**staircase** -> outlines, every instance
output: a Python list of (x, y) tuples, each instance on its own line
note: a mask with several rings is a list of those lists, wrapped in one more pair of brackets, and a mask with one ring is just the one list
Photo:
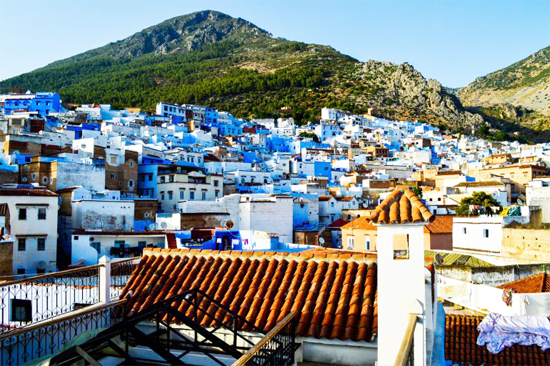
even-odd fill
[[(293, 322), (285, 318), (285, 335), (283, 343), (276, 336), (277, 330), (283, 327), (276, 327), (269, 333), (267, 338), (263, 332), (231, 310), (200, 290), (189, 290), (166, 300), (157, 303), (134, 315), (125, 318), (115, 325), (101, 332), (94, 338), (80, 345), (72, 347), (52, 358), (50, 364), (71, 365), (81, 361), (94, 365), (121, 364), (168, 364), (173, 365), (196, 364), (214, 364), (227, 365), (239, 360), (246, 360), (245, 364), (266, 364), (256, 361), (271, 359), (284, 360), (293, 364), (295, 347)], [(247, 337), (239, 329), (247, 329)], [(261, 347), (269, 343), (269, 347)]]

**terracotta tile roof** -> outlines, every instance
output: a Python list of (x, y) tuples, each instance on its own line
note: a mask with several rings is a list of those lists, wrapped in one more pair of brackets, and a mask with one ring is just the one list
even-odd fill
[(328, 229), (332, 229), (339, 228), (349, 223), (345, 220), (341, 218), (337, 220), (336, 220), (326, 227)]
[(505, 366), (514, 365), (546, 365), (550, 364), (550, 351), (543, 352), (539, 346), (525, 346), (515, 345), (506, 348), (496, 356), (491, 353), (484, 347), (477, 345), (477, 338), (479, 334), (477, 327), (484, 318), (480, 316), (458, 315), (446, 315), (445, 336), (445, 359), (455, 364), (466, 365), (501, 365)]
[(351, 201), (354, 199), (354, 196), (343, 196), (341, 197), (336, 197), (334, 198), (338, 201), (342, 201), (346, 202)]
[(436, 217), (431, 213), (429, 211), (415, 194), (409, 188), (397, 188), (376, 208), (369, 218), (371, 220), (375, 223), (396, 224), (415, 222), (432, 222)]
[(376, 231), (378, 229), (377, 228), (374, 224), (369, 218), (370, 217), (362, 216), (341, 227), (342, 230), (372, 230)]
[(327, 195), (329, 196), (319, 196), (319, 201), (321, 202), (325, 201), (329, 201), (333, 196)]
[[(190, 289), (201, 289), (251, 322), (258, 328), (269, 331), (291, 311), (298, 311), (297, 335), (309, 337), (361, 341), (372, 341), (377, 332), (376, 291), (377, 287), (376, 264), (363, 253), (332, 251), (320, 248), (297, 253), (224, 251), (172, 249), (144, 250), (144, 255), (120, 296), (128, 299), (127, 308), (131, 313), (138, 312), (157, 302)], [(211, 325), (211, 319), (198, 319), (205, 326)], [(228, 316), (218, 309), (217, 316), (226, 320)], [(188, 311), (186, 304), (182, 303), (179, 310)], [(246, 323), (240, 328), (245, 331)], [(211, 305), (205, 302), (204, 307)]]
[(519, 293), (535, 293), (550, 292), (550, 277), (545, 273), (540, 273), (525, 278), (513, 281), (497, 287), (501, 289), (508, 288), (506, 289), (512, 288)]
[(429, 232), (433, 234), (451, 234), (453, 229), (453, 216), (435, 216), (434, 220), (424, 227), (424, 232)]
[(2, 188), (0, 191), (0, 196), (57, 196), (59, 195), (47, 189), (29, 188)]

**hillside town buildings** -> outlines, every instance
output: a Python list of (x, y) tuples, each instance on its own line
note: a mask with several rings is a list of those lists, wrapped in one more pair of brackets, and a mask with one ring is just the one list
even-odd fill
[[(117, 110), (106, 104), (87, 104), (66, 109), (57, 92), (0, 95), (0, 137), (3, 143), (0, 158), (0, 276), (11, 286), (31, 282), (38, 274), (55, 276), (97, 266), (98, 274), (74, 287), (79, 291), (90, 290), (90, 301), (73, 301), (70, 310), (122, 300), (130, 316), (155, 308), (183, 289), (217, 311), (218, 316), (236, 311), (242, 318), (235, 328), (258, 340), (289, 316), (295, 316), (299, 361), (329, 364), (392, 364), (401, 353), (414, 354), (415, 364), (477, 364), (463, 355), (473, 351), (490, 364), (520, 364), (526, 349), (538, 358), (549, 355), (520, 344), (491, 359), (487, 349), (476, 344), (473, 327), (465, 341), (456, 339), (490, 313), (512, 316), (550, 315), (548, 291), (544, 286), (550, 255), (550, 144), (527, 145), (516, 142), (496, 142), (447, 131), (419, 122), (390, 120), (323, 107), (317, 124), (287, 118), (247, 120), (206, 106), (158, 102), (154, 113), (133, 109)], [(9, 300), (16, 311), (2, 325), (6, 330), (29, 325), (21, 320), (24, 312), (36, 314), (37, 306), (20, 297)], [(403, 352), (400, 341), (414, 336), (414, 344)], [(212, 327), (216, 321), (202, 318), (194, 326)], [(233, 348), (223, 348), (228, 354), (232, 363), (239, 353)], [(177, 329), (190, 335), (189, 322)], [(124, 263), (133, 263), (128, 272), (123, 272)], [(475, 197), (483, 197), (483, 201), (464, 203)], [(67, 286), (54, 279), (49, 285)], [(144, 351), (133, 346), (133, 355)]]

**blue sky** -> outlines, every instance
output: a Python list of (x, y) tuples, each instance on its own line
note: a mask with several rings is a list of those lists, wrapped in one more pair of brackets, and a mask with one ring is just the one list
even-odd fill
[(172, 17), (206, 9), (219, 10), (232, 16), (246, 19), (277, 36), (299, 41), (329, 45), (342, 52), (362, 61), (371, 59), (411, 64), (427, 78), (437, 78), (444, 86), (463, 87), (478, 77), (507, 66), (550, 44), (550, 0), (405, 0), (366, 0), (350, 1), (344, 0), (244, 1), (222, 0), (215, 1), (161, 0), (0, 0), (0, 80), (27, 72), (53, 62), (126, 37), (138, 31)]

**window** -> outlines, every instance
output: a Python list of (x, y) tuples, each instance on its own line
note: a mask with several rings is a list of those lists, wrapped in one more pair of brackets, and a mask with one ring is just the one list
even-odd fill
[(153, 176), (154, 175), (150, 174), (148, 176), (148, 181), (152, 181)]
[(169, 182), (174, 182), (174, 177), (175, 176), (171, 175), (169, 177)]
[(113, 155), (112, 156), (111, 154), (110, 159), (111, 164), (116, 164), (117, 162), (117, 156)]
[(161, 200), (164, 200), (165, 198), (165, 196), (164, 192), (161, 192)]
[(331, 202), (331, 207), (334, 207), (335, 206), (334, 202)]
[(115, 173), (111, 173), (110, 175), (111, 179), (116, 179), (116, 174)]
[(39, 208), (38, 211), (38, 220), (46, 220), (46, 208)]
[(485, 238), (489, 238), (489, 229), (484, 229), (483, 232), (483, 237)]
[(168, 191), (168, 199), (171, 200), (173, 199), (173, 191)]
[(370, 236), (368, 235), (366, 236), (365, 237), (366, 250), (370, 250)]
[(160, 183), (165, 183), (165, 176), (161, 176), (160, 179)]
[(190, 200), (194, 200), (195, 198), (195, 193), (194, 191), (190, 191)]
[(462, 229), (464, 235), (468, 234), (467, 233), (467, 228), (464, 227), (463, 230)]
[(46, 238), (38, 238), (37, 241), (37, 251), (45, 251)]
[(220, 191), (219, 190), (215, 190), (215, 197), (217, 197), (218, 198), (220, 194)]
[(18, 251), (25, 251), (26, 249), (26, 238), (19, 238), (18, 241)]
[(348, 243), (347, 250), (353, 250), (354, 248), (354, 238), (352, 237), (348, 237)]
[(24, 268), (18, 268), (17, 270), (17, 274), (20, 275), (24, 275), (26, 271), (25, 270)]
[(182, 190), (180, 190), (180, 200), (183, 200), (184, 198), (184, 191)]
[(133, 189), (134, 187), (134, 183), (133, 179), (129, 179), (128, 182), (128, 187), (129, 189)]
[(32, 322), (32, 305), (31, 300), (13, 299), (11, 301), (11, 321), (22, 322)]
[(36, 179), (36, 175), (37, 174), (33, 173), (31, 175), (32, 180), (35, 181)]
[(395, 234), (393, 237), (393, 252), (394, 250), (393, 259), (396, 260), (400, 260), (409, 259), (409, 234)]
[(21, 220), (26, 220), (27, 218), (27, 209), (25, 208), (20, 208), (18, 212), (18, 219)]
[(47, 184), (48, 182), (48, 178), (49, 177), (46, 176), (42, 177), (42, 182), (43, 184)]
[(213, 183), (215, 187), (218, 187), (219, 185), (219, 181), (217, 180), (213, 180)]
[(133, 168), (135, 164), (133, 161), (129, 161), (128, 164), (131, 168)]
[(206, 193), (204, 190), (202, 193), (202, 199), (203, 201), (206, 200)]

